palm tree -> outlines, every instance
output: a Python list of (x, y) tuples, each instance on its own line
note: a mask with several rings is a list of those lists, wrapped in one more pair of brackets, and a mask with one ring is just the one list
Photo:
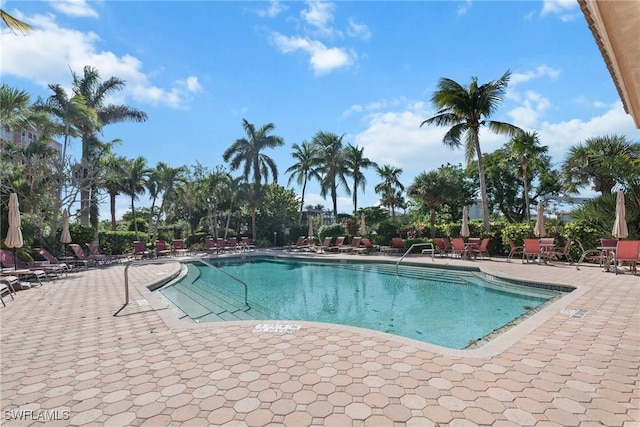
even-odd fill
[(612, 135), (590, 138), (583, 143), (571, 147), (567, 157), (562, 166), (563, 179), (566, 190), (573, 193), (591, 183), (593, 189), (603, 195), (610, 194), (617, 183), (618, 169), (621, 159), (628, 158), (637, 160), (640, 156), (640, 144), (630, 142), (623, 136)]
[(363, 169), (367, 169), (371, 167), (375, 167), (378, 165), (363, 155), (364, 147), (362, 148), (348, 144), (345, 150), (345, 163), (350, 172), (353, 182), (352, 194), (354, 206), (354, 216), (357, 215), (357, 191), (360, 187), (364, 193), (366, 185), (366, 178), (363, 173)]
[(404, 191), (404, 187), (399, 178), (400, 174), (404, 171), (400, 168), (394, 167), (390, 165), (384, 165), (381, 167), (376, 165), (376, 172), (383, 181), (374, 187), (376, 193), (381, 194), (381, 200), (384, 205), (390, 208), (392, 218), (394, 221), (396, 217), (395, 210), (398, 201), (402, 199), (402, 191)]
[[(272, 122), (264, 125), (257, 130), (254, 125), (243, 119), (243, 127), (246, 133), (246, 138), (237, 139), (223, 154), (223, 158), (225, 162), (230, 162), (231, 170), (239, 169), (242, 165), (242, 174), (248, 181), (250, 176), (256, 187), (260, 187), (262, 183), (262, 178), (268, 179), (269, 173), (273, 177), (273, 181), (277, 183), (278, 170), (275, 161), (270, 157), (261, 152), (267, 148), (275, 148), (284, 145), (284, 138), (268, 134), (276, 128)], [(252, 235), (254, 242), (256, 239), (256, 220), (257, 200), (253, 199), (251, 203), (252, 229)]]
[(231, 180), (231, 177), (228, 172), (221, 167), (217, 167), (216, 170), (208, 174), (204, 181), (205, 189), (203, 193), (205, 196), (205, 201), (208, 211), (210, 230), (211, 235), (217, 238), (218, 236), (218, 212), (220, 200), (224, 196), (227, 187)]
[(464, 136), (464, 146), (468, 167), (475, 156), (477, 158), (479, 178), (483, 211), (484, 229), (488, 232), (490, 228), (484, 166), (479, 139), (480, 127), (485, 126), (494, 133), (512, 136), (522, 133), (521, 129), (508, 123), (488, 120), (502, 101), (510, 78), (510, 73), (508, 70), (503, 76), (496, 80), (479, 86), (477, 77), (473, 77), (468, 89), (448, 78), (441, 78), (438, 83), (437, 90), (433, 95), (431, 101), (438, 111), (435, 116), (423, 121), (420, 126), (426, 125), (451, 126), (444, 136), (443, 143), (452, 149), (461, 147), (463, 143), (460, 139)]
[(147, 166), (146, 159), (140, 155), (138, 158), (127, 161), (124, 168), (124, 192), (131, 197), (131, 206), (136, 240), (139, 240), (134, 201), (138, 199), (138, 195), (145, 194), (145, 189), (147, 180), (151, 171)]
[[(143, 122), (147, 120), (146, 113), (125, 105), (104, 104), (108, 97), (114, 93), (124, 89), (125, 81), (114, 76), (102, 82), (98, 69), (86, 65), (81, 76), (72, 71), (74, 93), (83, 96), (87, 106), (96, 110), (100, 127), (110, 124), (128, 121), (137, 122)], [(81, 188), (81, 225), (89, 226), (90, 203), (97, 206), (97, 184), (91, 181), (86, 168), (97, 159), (90, 159), (90, 145), (94, 140), (97, 129), (93, 123), (81, 122), (79, 128), (82, 139), (82, 162), (84, 166)], [(93, 219), (91, 223), (97, 223), (97, 219)]]
[(292, 156), (297, 162), (288, 168), (285, 172), (291, 174), (288, 181), (289, 186), (295, 178), (296, 183), (302, 187), (298, 225), (301, 225), (302, 221), (302, 216), (304, 205), (306, 186), (309, 178), (315, 178), (320, 180), (314, 160), (316, 156), (314, 145), (305, 141), (300, 145), (294, 143), (292, 146), (293, 151)]
[(425, 205), (429, 209), (430, 215), (430, 230), (431, 238), (435, 238), (435, 225), (436, 213), (450, 192), (449, 182), (445, 175), (437, 170), (424, 172), (417, 176), (414, 180), (413, 184), (409, 186), (407, 192), (410, 197)]
[(548, 146), (540, 146), (537, 132), (526, 132), (515, 136), (507, 143), (507, 151), (509, 154), (509, 160), (519, 165), (521, 170), (521, 177), (523, 181), (523, 188), (525, 207), (526, 220), (530, 221), (529, 178), (529, 174), (530, 168), (535, 168), (538, 164), (539, 157), (548, 152)]
[(0, 18), (5, 25), (13, 32), (18, 31), (26, 35), (27, 34), (34, 29), (32, 26), (14, 17), (2, 9), (0, 9)]
[(231, 218), (234, 212), (235, 205), (234, 204), (236, 201), (246, 199), (249, 193), (249, 184), (243, 176), (231, 178), (226, 187), (227, 193), (226, 195), (228, 199), (229, 203), (229, 211), (227, 217), (224, 235), (224, 238), (226, 241), (228, 229), (229, 230)]
[(316, 151), (316, 156), (313, 163), (317, 165), (317, 173), (321, 178), (320, 182), (321, 188), (321, 196), (325, 198), (328, 192), (331, 195), (334, 218), (337, 218), (337, 193), (338, 187), (342, 187), (349, 196), (350, 190), (346, 178), (349, 172), (345, 162), (342, 140), (345, 135), (339, 136), (333, 133), (320, 131), (313, 138), (312, 142)]
[(105, 171), (105, 179), (103, 185), (109, 195), (110, 204), (111, 230), (114, 231), (117, 229), (116, 216), (116, 197), (126, 190), (125, 185), (125, 170), (128, 160), (122, 156), (118, 156), (113, 153), (111, 153), (104, 157), (101, 162)]

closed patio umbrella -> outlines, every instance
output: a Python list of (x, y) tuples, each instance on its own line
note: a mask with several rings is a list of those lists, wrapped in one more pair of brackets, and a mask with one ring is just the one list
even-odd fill
[(628, 229), (626, 221), (626, 216), (625, 201), (624, 192), (620, 190), (617, 192), (616, 203), (616, 215), (615, 220), (612, 231), (612, 235), (616, 238), (619, 239), (628, 237)]
[(22, 247), (24, 243), (21, 228), (21, 223), (18, 198), (16, 193), (11, 193), (10, 195), (8, 207), (8, 220), (9, 226), (6, 238), (5, 239), (5, 245), (9, 248), (13, 249), (15, 263), (14, 267), (17, 269), (17, 263), (16, 248)]
[(313, 234), (314, 234), (312, 218), (310, 216), (308, 219), (308, 227), (309, 225), (308, 232), (308, 239), (309, 245), (311, 245), (313, 241)]
[(61, 243), (71, 243), (72, 240), (69, 229), (69, 213), (67, 209), (65, 209), (63, 213), (63, 219), (62, 230), (60, 240)]
[(466, 238), (470, 237), (470, 233), (468, 221), (468, 209), (465, 205), (463, 208), (462, 219), (462, 225), (460, 233), (461, 237)]
[(361, 221), (360, 234), (361, 236), (365, 236), (367, 232), (365, 220), (365, 214), (364, 211), (361, 215)]
[(539, 201), (537, 208), (537, 216), (535, 225), (534, 230), (534, 235), (539, 238), (545, 237), (546, 233), (544, 221), (544, 205), (542, 201)]

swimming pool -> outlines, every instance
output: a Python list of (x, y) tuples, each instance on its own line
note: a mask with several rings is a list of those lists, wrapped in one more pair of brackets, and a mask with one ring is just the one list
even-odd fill
[[(358, 262), (324, 262), (268, 258), (247, 258), (243, 260), (216, 260), (210, 261), (229, 274), (247, 283), (250, 310), (235, 310), (247, 316), (239, 318), (318, 321), (354, 326), (377, 330), (454, 349), (466, 348), (562, 294), (556, 290), (518, 285), (496, 280), (489, 280), (480, 272), (402, 265), (397, 272), (393, 264)], [(197, 302), (187, 304), (183, 311), (198, 321), (224, 320), (224, 315), (213, 315), (223, 299), (226, 305), (242, 306), (243, 289), (237, 282), (215, 269), (200, 263), (189, 264), (189, 278), (160, 291), (181, 308), (189, 298)], [(207, 304), (217, 306), (207, 308)]]

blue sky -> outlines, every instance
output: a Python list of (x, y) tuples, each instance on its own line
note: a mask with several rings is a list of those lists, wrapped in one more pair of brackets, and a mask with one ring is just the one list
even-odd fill
[[(271, 122), (277, 125), (274, 134), (284, 137), (285, 147), (266, 152), (276, 160), (280, 173), (278, 182), (286, 186), (292, 144), (308, 141), (320, 130), (344, 135), (344, 142), (362, 147), (370, 160), (403, 168), (402, 180), (407, 187), (416, 175), (447, 163), (464, 164), (463, 150), (451, 151), (442, 145), (443, 128), (418, 126), (435, 112), (429, 101), (441, 76), (467, 85), (475, 75), (481, 84), (499, 78), (507, 69), (513, 73), (504, 102), (493, 117), (539, 133), (542, 145), (548, 145), (554, 164), (560, 165), (570, 147), (592, 137), (619, 133), (637, 142), (640, 134), (623, 110), (617, 91), (576, 1), (340, 1), (336, 2), (268, 1), (88, 1), (82, 0), (0, 1), (2, 8), (37, 28), (28, 37), (2, 28), (0, 57), (2, 81), (36, 96), (49, 96), (49, 82), (71, 87), (71, 70), (81, 74), (84, 65), (96, 66), (104, 80), (114, 75), (127, 81), (126, 89), (111, 101), (139, 108), (149, 115), (147, 123), (110, 125), (104, 128), (103, 140), (122, 139), (116, 151), (129, 158), (144, 156), (152, 166), (161, 161), (177, 166), (201, 163), (212, 168), (223, 163), (222, 154), (237, 138), (245, 137), (241, 124), (244, 118), (258, 126)], [(378, 198), (373, 189), (380, 179), (370, 170), (365, 193), (359, 192), (359, 207), (377, 204)], [(507, 138), (484, 132), (480, 134), (483, 152), (490, 152), (503, 145)], [(309, 185), (305, 203), (332, 205), (320, 197), (317, 184)], [(339, 200), (339, 210), (346, 213), (353, 209), (350, 197), (343, 193)], [(74, 141), (70, 151), (79, 157), (81, 143)], [(127, 199), (119, 199), (119, 213), (127, 210)]]

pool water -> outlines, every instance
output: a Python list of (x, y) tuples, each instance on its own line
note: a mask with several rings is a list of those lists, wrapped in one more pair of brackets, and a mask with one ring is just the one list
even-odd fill
[[(228, 273), (247, 283), (248, 287), (249, 305), (257, 304), (274, 319), (316, 321), (355, 326), (382, 331), (454, 349), (463, 349), (558, 295), (557, 291), (486, 280), (480, 272), (430, 268), (401, 265), (397, 274), (395, 265), (345, 262), (339, 263), (275, 259), (247, 259), (244, 261), (211, 261)], [(215, 269), (197, 263), (200, 275), (198, 282), (217, 287), (227, 293), (243, 295), (243, 290), (237, 283)]]

